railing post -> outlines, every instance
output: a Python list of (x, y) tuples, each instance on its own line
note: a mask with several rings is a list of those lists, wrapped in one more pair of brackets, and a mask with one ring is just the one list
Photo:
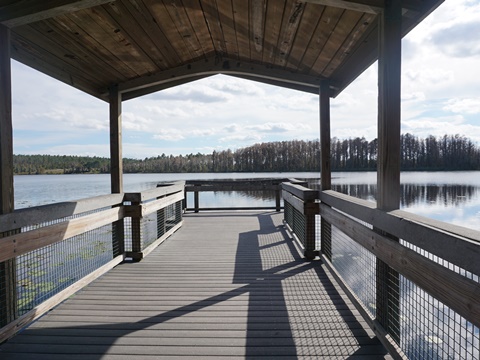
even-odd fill
[(279, 188), (276, 190), (275, 191), (276, 207), (276, 211), (279, 212), (280, 212), (281, 208), (281, 189)]
[[(14, 209), (13, 160), (13, 150), (12, 109), (11, 78), (11, 64), (10, 51), (11, 47), (10, 38), (10, 30), (6, 27), (0, 24), (0, 168), (1, 172), (0, 181), (0, 214), (4, 214), (11, 213)], [(17, 318), (17, 292), (16, 259), (14, 258), (0, 263), (0, 328)], [(11, 234), (11, 232), (7, 234), (1, 234), (0, 237)]]
[(313, 260), (317, 256), (317, 252), (315, 251), (316, 243), (316, 231), (315, 214), (305, 214), (305, 247), (304, 254), (305, 258), (309, 260)]
[[(132, 249), (132, 258), (134, 261), (138, 261), (142, 260), (143, 256), (142, 250), (143, 250), (142, 228), (141, 225), (141, 215), (139, 210), (138, 212), (132, 215), (131, 220)], [(131, 201), (131, 207), (134, 208), (140, 209), (141, 203), (138, 201)]]
[(194, 209), (195, 213), (198, 213), (199, 211), (199, 193), (198, 191), (194, 191)]

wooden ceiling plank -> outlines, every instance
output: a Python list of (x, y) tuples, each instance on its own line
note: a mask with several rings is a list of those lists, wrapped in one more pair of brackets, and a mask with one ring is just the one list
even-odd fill
[(66, 70), (70, 73), (90, 81), (98, 87), (100, 83), (108, 81), (108, 76), (99, 69), (96, 69), (89, 64), (82, 63), (82, 60), (70, 51), (62, 47), (60, 43), (56, 42), (54, 38), (48, 33), (41, 31), (35, 23), (34, 24), (23, 26), (15, 29), (14, 34), (24, 39), (29, 38), (28, 42), (31, 50), (35, 49), (35, 56), (39, 58), (48, 59), (54, 64)]
[(204, 52), (199, 40), (196, 35), (189, 18), (186, 12), (184, 7), (176, 4), (176, 2), (167, 2), (165, 6), (172, 20), (171, 27), (175, 26), (180, 36), (183, 40), (184, 44), (188, 47), (191, 58), (195, 59), (199, 59), (205, 56)]
[(330, 60), (337, 52), (348, 36), (353, 30), (363, 14), (355, 11), (345, 10), (340, 20), (328, 40), (313, 66), (315, 73), (319, 73), (323, 76), (325, 72), (331, 73), (336, 69), (327, 69)]
[(113, 24), (109, 23), (109, 18), (105, 18), (97, 11), (93, 9), (85, 10), (85, 14), (80, 17), (78, 13), (73, 13), (66, 16), (76, 20), (78, 26), (83, 28), (87, 32), (110, 53), (117, 65), (121, 62), (128, 72), (128, 78), (143, 75), (150, 72), (155, 72), (155, 66), (148, 61), (146, 64), (141, 54), (138, 53), (136, 48), (129, 42), (128, 38), (124, 36), (123, 32)]
[(283, 15), (285, 11), (286, 2), (282, 1), (274, 0), (268, 0), (267, 4), (265, 24), (265, 30), (263, 52), (263, 58), (262, 56), (263, 63), (268, 63), (273, 64), (275, 60), (275, 56), (277, 51), (277, 45), (281, 30), (282, 22)]
[[(167, 68), (175, 64), (179, 59), (172, 47), (166, 48), (165, 44), (159, 40), (163, 35), (154, 20), (149, 11), (141, 1), (118, 1), (112, 5), (121, 13), (122, 18), (118, 19), (117, 21), (131, 38), (135, 38), (138, 45), (142, 50), (142, 53), (149, 57), (156, 66), (161, 69)], [(110, 12), (111, 16), (115, 14)]]
[(216, 50), (205, 15), (204, 9), (203, 9), (199, 0), (182, 0), (184, 7), (186, 16), (190, 22), (190, 26), (193, 30), (199, 44), (203, 52), (203, 55), (207, 57), (215, 53)]
[(378, 39), (378, 18), (375, 18), (371, 26), (366, 31), (359, 43), (351, 50), (350, 55), (343, 63), (338, 66), (334, 73), (330, 74), (330, 79), (335, 82), (336, 86), (333, 96), (337, 96), (342, 91), (365, 69), (367, 68), (377, 59), (378, 49), (377, 43)]
[(165, 37), (167, 41), (175, 51), (180, 59), (180, 63), (187, 63), (190, 59), (195, 58), (195, 54), (191, 53), (190, 49), (185, 40), (180, 33), (175, 24), (174, 20), (171, 16), (164, 2), (155, 0), (144, 0), (146, 7), (149, 8), (152, 15)]
[(227, 53), (227, 49), (224, 34), (220, 20), (219, 10), (215, 1), (213, 0), (201, 0), (200, 5), (202, 9), (204, 18), (207, 25), (212, 42), (214, 48), (216, 53), (223, 55)]
[(274, 64), (282, 67), (286, 66), (287, 60), (291, 50), (305, 7), (305, 3), (294, 1), (289, 1), (291, 4), (287, 4), (282, 23), (282, 30), (279, 37), (277, 45), (277, 52), (275, 58)]
[(265, 24), (266, 8), (266, 0), (250, 0), (250, 21), (249, 19), (251, 29), (250, 50), (251, 57), (252, 61), (257, 62), (261, 62), (263, 57), (264, 28)]
[(251, 60), (250, 47), (250, 37), (249, 14), (249, 2), (245, 0), (232, 0), (234, 21), (236, 33), (239, 56), (240, 60)]
[[(72, 74), (67, 67), (62, 67), (57, 63), (51, 59), (45, 60), (41, 57), (35, 55), (36, 51), (28, 42), (27, 40), (16, 34), (12, 34), (12, 50), (11, 54), (12, 58), (26, 65), (58, 80), (64, 83), (74, 87), (86, 93), (98, 98), (105, 100), (100, 93), (99, 90), (90, 79), (85, 79), (76, 74)], [(25, 44), (29, 44), (26, 47)]]
[(104, 29), (105, 33), (110, 34), (118, 40), (116, 47), (112, 50), (117, 51), (122, 47), (121, 51), (128, 50), (128, 58), (135, 58), (135, 67), (140, 69), (141, 74), (148, 73), (156, 73), (161, 66), (165, 67), (164, 63), (161, 65), (157, 64), (158, 58), (152, 59), (148, 53), (155, 50), (155, 56), (160, 56), (158, 52), (147, 39), (143, 31), (136, 23), (129, 13), (125, 13), (120, 1), (110, 3), (104, 6), (91, 9), (89, 11), (93, 19)]
[[(83, 13), (83, 14), (78, 13), (74, 15), (64, 15), (56, 18), (56, 21), (62, 26), (67, 29), (78, 37), (78, 41), (81, 43), (92, 52), (104, 59), (108, 59), (108, 66), (115, 69), (122, 74), (123, 77), (128, 78), (138, 75), (137, 73), (128, 66), (106, 47), (108, 43), (104, 36), (98, 36), (95, 38), (91, 35), (98, 34), (99, 29), (88, 14)], [(84, 28), (91, 29), (88, 33)], [(121, 77), (119, 77), (117, 81), (121, 81)], [(95, 26), (92, 29), (89, 25)]]
[(5, 6), (0, 6), (0, 23), (11, 28), (29, 24), (35, 22), (55, 17), (64, 14), (104, 4), (115, 0), (52, 0), (48, 1), (28, 0), (23, 0), (12, 3)]
[(213, 0), (217, 4), (218, 14), (225, 42), (226, 50), (226, 55), (227, 57), (239, 59), (239, 54), (236, 33), (234, 21), (233, 9), (233, 5), (231, 0)]
[(119, 82), (126, 80), (125, 75), (116, 68), (111, 66), (111, 64), (106, 62), (97, 51), (88, 49), (83, 43), (79, 33), (71, 31), (71, 27), (64, 26), (63, 17), (56, 17), (58, 18), (41, 21), (31, 25), (32, 27), (36, 27), (40, 32), (48, 34), (47, 36), (52, 40), (59, 44), (64, 44), (63, 48), (68, 49), (67, 55), (68, 53), (74, 54), (82, 63), (87, 64), (97, 70), (102, 68), (101, 72), (111, 78), (117, 78)]
[[(146, 33), (155, 44), (164, 57), (170, 68), (171, 67), (179, 63), (181, 59), (177, 52), (165, 35), (151, 12), (151, 9), (146, 6), (144, 1), (135, 1), (135, 9), (139, 12), (136, 14), (145, 20), (138, 21)], [(131, 1), (128, 1), (123, 4), (129, 9), (132, 14), (135, 12), (131, 9), (133, 6)]]
[(332, 33), (343, 13), (343, 10), (335, 7), (326, 7), (317, 25), (317, 27), (312, 37), (301, 62), (299, 66), (301, 71), (304, 73), (317, 73), (313, 66), (319, 55), (323, 50)]
[(373, 23), (375, 16), (372, 14), (365, 13), (359, 20), (354, 28), (347, 37), (342, 45), (337, 52), (331, 59), (329, 63), (325, 68), (323, 75), (328, 78), (337, 68), (352, 52), (353, 48), (360, 38), (362, 38), (365, 32), (367, 27)]
[(285, 68), (294, 69), (298, 70), (301, 63), (310, 43), (314, 37), (319, 22), (326, 7), (311, 4), (307, 4), (303, 13), (302, 20), (300, 24), (287, 60)]

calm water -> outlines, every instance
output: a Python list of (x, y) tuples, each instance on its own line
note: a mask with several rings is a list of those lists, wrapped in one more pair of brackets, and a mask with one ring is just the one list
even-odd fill
[[(480, 172), (472, 171), (468, 172), (404, 172), (401, 177), (402, 187), (401, 208), (428, 217), (480, 230)], [(109, 175), (25, 175), (15, 177), (15, 207), (21, 208), (79, 199), (110, 193)], [(227, 174), (124, 174), (124, 187), (126, 192), (136, 192), (156, 187), (157, 183), (179, 180), (188, 180), (262, 178), (266, 177), (311, 179), (312, 185), (318, 184), (317, 173), (231, 173)], [(332, 179), (333, 188), (338, 191), (367, 200), (375, 200), (376, 188), (376, 173), (371, 172), (351, 173), (333, 173)], [(260, 206), (274, 205), (273, 194), (263, 194), (256, 192), (219, 192), (200, 194), (200, 207), (249, 206), (256, 204)], [(189, 207), (194, 200), (189, 196)]]

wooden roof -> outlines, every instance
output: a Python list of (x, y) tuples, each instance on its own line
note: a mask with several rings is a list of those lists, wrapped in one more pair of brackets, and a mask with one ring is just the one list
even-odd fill
[[(329, 79), (332, 96), (336, 95), (377, 59), (377, 31), (378, 15), (385, 0), (115, 0), (42, 0), (0, 0), (0, 22), (11, 29), (12, 58), (96, 97), (107, 100), (109, 87), (116, 83), (125, 100), (215, 74), (221, 73), (318, 94), (320, 80)], [(404, 35), (444, 0), (403, 0), (403, 25)]]

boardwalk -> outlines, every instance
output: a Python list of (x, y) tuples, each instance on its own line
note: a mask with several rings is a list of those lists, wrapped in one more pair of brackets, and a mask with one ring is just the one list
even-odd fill
[(340, 290), (332, 281), (319, 261), (309, 262), (303, 260), (295, 245), (287, 236), (281, 222), (283, 214), (264, 212), (223, 212), (187, 215), (182, 228), (140, 263), (122, 264), (53, 310), (22, 333), (0, 347), (0, 359), (70, 360), (91, 359), (173, 359), (177, 358), (218, 359), (254, 358), (297, 359), (376, 359), (390, 358)]

